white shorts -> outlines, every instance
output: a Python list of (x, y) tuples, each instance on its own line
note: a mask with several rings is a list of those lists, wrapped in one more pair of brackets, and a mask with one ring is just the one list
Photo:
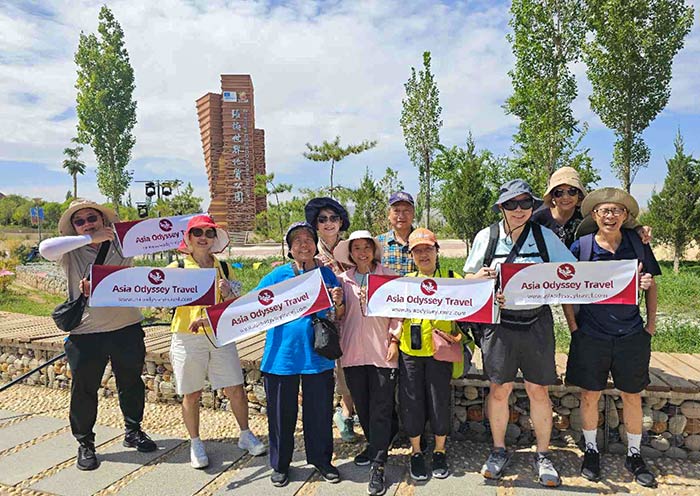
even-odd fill
[(216, 390), (226, 387), (243, 384), (244, 380), (236, 345), (232, 343), (216, 349), (204, 334), (173, 333), (171, 341), (170, 358), (174, 373), (177, 393), (181, 395), (193, 393), (202, 390), (205, 385), (205, 380), (208, 376), (212, 389)]

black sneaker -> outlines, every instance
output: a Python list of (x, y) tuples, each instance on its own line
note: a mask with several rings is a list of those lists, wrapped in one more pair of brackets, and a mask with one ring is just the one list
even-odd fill
[(370, 464), (371, 460), (370, 461), (369, 451), (370, 449), (368, 444), (362, 452), (361, 452), (354, 457), (354, 464), (358, 466), (366, 466)]
[(385, 473), (384, 466), (378, 463), (374, 463), (370, 468), (369, 482), (367, 491), (368, 495), (373, 496), (381, 496), (385, 494), (387, 490), (385, 483)]
[(413, 480), (420, 481), (427, 480), (428, 477), (426, 469), (424, 455), (420, 452), (412, 455), (410, 459), (410, 475)]
[(432, 459), (432, 476), (439, 479), (443, 479), (449, 477), (449, 471), (445, 452), (433, 452)]
[(642, 486), (651, 488), (656, 487), (657, 483), (654, 475), (647, 467), (641, 455), (637, 449), (631, 456), (627, 456), (625, 462), (625, 468), (634, 475), (635, 481)]
[(79, 445), (77, 458), (76, 461), (76, 466), (79, 470), (86, 471), (94, 470), (98, 468), (100, 464), (96, 456), (96, 452), (94, 444), (89, 442), (86, 442)]
[(340, 476), (339, 472), (336, 467), (329, 463), (325, 464), (319, 465), (313, 465), (316, 469), (321, 475), (324, 480), (330, 483), (336, 483), (340, 482)]
[(595, 482), (599, 481), (601, 477), (600, 460), (600, 454), (598, 451), (588, 447), (585, 452), (580, 474), (587, 480)]
[(287, 472), (282, 472), (274, 471), (271, 475), (270, 479), (274, 487), (283, 487), (287, 485), (289, 481), (288, 474)]
[(157, 445), (146, 433), (139, 429), (139, 430), (130, 432), (125, 435), (123, 443), (124, 447), (136, 448), (140, 452), (151, 452), (157, 450)]

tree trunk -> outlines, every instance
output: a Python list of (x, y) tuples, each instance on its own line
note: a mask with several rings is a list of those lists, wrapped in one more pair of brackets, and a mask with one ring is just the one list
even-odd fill
[(331, 198), (334, 198), (334, 187), (333, 183), (334, 171), (334, 160), (331, 160), (331, 164), (330, 181), (330, 188), (329, 192)]
[(73, 197), (76, 198), (78, 197), (77, 188), (77, 173), (73, 174), (73, 188), (74, 192), (73, 193)]
[(674, 249), (673, 270), (675, 274), (679, 274), (679, 267), (680, 259), (682, 255), (682, 245), (680, 248), (677, 244)]
[(429, 153), (426, 153), (426, 169), (425, 173), (426, 181), (426, 227), (430, 230), (430, 205), (431, 187), (430, 162), (430, 158)]

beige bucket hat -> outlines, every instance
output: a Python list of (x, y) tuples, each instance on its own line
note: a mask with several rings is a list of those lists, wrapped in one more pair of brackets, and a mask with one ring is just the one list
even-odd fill
[(71, 221), (72, 215), (79, 210), (89, 208), (99, 211), (103, 216), (105, 226), (111, 225), (118, 221), (118, 215), (113, 209), (99, 204), (93, 201), (81, 198), (75, 198), (70, 204), (68, 208), (61, 216), (58, 223), (59, 234), (68, 236), (69, 235), (77, 235)]
[(350, 259), (350, 245), (353, 240), (362, 239), (370, 239), (374, 244), (374, 260), (380, 263), (383, 251), (380, 243), (373, 237), (369, 231), (365, 230), (358, 230), (351, 233), (348, 239), (340, 242), (338, 244), (333, 251), (333, 256), (335, 260), (343, 264), (353, 266), (357, 265)]
[(550, 208), (554, 206), (552, 202), (552, 192), (559, 186), (566, 184), (575, 187), (580, 190), (584, 198), (587, 194), (587, 191), (583, 186), (578, 173), (575, 168), (565, 166), (553, 172), (548, 181), (547, 189), (543, 197), (544, 203)]

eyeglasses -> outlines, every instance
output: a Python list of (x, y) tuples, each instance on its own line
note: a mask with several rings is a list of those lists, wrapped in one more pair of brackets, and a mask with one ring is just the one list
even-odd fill
[(563, 189), (555, 189), (553, 192), (553, 196), (556, 198), (561, 198), (565, 193), (572, 197), (577, 196), (579, 195), (579, 191), (576, 187), (571, 187), (565, 190)]
[(99, 217), (97, 215), (91, 214), (93, 215), (90, 215), (85, 218), (78, 218), (73, 220), (72, 222), (74, 226), (79, 227), (83, 226), (87, 223), (96, 223)]
[(533, 198), (526, 198), (528, 199), (516, 200), (512, 199), (504, 202), (500, 205), (506, 210), (511, 211), (515, 210), (519, 206), (523, 210), (528, 210), (533, 208), (534, 202)]
[(601, 217), (605, 217), (611, 215), (615, 217), (619, 217), (626, 212), (626, 208), (599, 208), (592, 211)]
[(324, 224), (329, 221), (332, 222), (339, 222), (340, 220), (340, 216), (338, 215), (331, 215), (329, 216), (321, 215), (317, 217), (317, 222), (321, 224)]
[(205, 232), (203, 229), (199, 228), (192, 228), (189, 232), (192, 236), (196, 237), (200, 237), (204, 234), (206, 238), (213, 239), (217, 237), (217, 234), (215, 229), (207, 229)]

